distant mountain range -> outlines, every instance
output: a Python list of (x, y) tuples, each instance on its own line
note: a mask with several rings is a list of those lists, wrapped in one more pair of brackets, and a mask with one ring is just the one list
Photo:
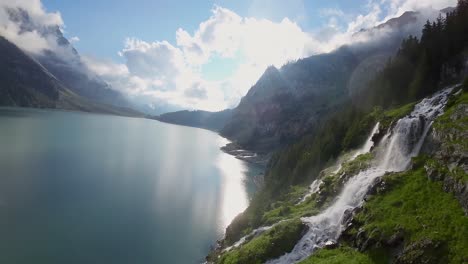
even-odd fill
[(0, 36), (0, 77), (0, 106), (14, 106), (63, 109), (131, 115), (142, 115), (136, 111), (130, 109), (131, 105), (122, 94), (112, 89), (84, 66), (78, 53), (63, 35), (58, 26), (41, 27), (32, 23), (28, 13), (24, 9), (7, 9), (11, 20), (18, 24), (22, 32), (36, 32), (42, 36), (56, 40), (59, 50), (47, 50), (39, 54), (29, 54), (22, 50), (2, 36)]

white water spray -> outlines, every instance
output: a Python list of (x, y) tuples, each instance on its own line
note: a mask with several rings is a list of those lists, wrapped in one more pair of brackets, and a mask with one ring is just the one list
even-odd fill
[[(340, 161), (337, 167), (332, 173), (335, 174), (339, 172), (342, 167), (342, 164), (353, 160), (360, 155), (363, 154), (370, 152), (373, 146), (374, 146), (373, 138), (379, 131), (380, 122), (377, 122), (365, 142), (363, 146), (354, 152), (350, 158), (346, 159)], [(315, 179), (309, 187), (308, 191), (297, 204), (300, 204), (304, 202), (311, 196), (319, 191), (320, 186), (323, 181), (320, 179)]]
[(268, 261), (267, 264), (284, 264), (295, 263), (304, 259), (310, 255), (316, 250), (323, 247), (331, 242), (335, 242), (338, 238), (343, 228), (342, 223), (343, 217), (347, 209), (353, 209), (361, 205), (366, 194), (370, 186), (375, 179), (384, 175), (386, 171), (391, 171), (396, 172), (405, 170), (408, 166), (412, 157), (417, 155), (424, 141), (426, 135), (434, 119), (441, 114), (452, 88), (448, 88), (430, 97), (423, 100), (417, 104), (411, 114), (399, 120), (391, 131), (385, 135), (380, 144), (380, 148), (375, 165), (368, 169), (360, 172), (348, 180), (341, 193), (332, 205), (320, 214), (314, 216), (302, 218), (303, 222), (308, 225), (309, 229), (307, 233), (303, 236), (290, 253), (284, 255), (277, 259)]

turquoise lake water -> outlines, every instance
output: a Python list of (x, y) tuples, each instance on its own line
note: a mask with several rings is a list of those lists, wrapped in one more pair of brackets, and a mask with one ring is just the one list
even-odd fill
[(220, 238), (229, 222), (239, 213), (245, 209), (255, 189), (252, 177), (261, 170), (222, 152), (219, 148), (228, 142), (215, 133), (205, 130), (166, 124), (146, 119), (56, 111), (2, 108), (0, 112), (0, 263), (90, 263), (109, 264), (132, 263), (136, 264), (157, 263), (201, 263), (212, 245)]

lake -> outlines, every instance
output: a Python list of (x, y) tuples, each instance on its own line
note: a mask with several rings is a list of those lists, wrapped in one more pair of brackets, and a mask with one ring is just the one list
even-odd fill
[(213, 132), (201, 129), (166, 124), (146, 119), (59, 111), (7, 108), (0, 108), (0, 263), (133, 263), (137, 264), (156, 263), (200, 263), (216, 240), (222, 237), (226, 227), (235, 216), (246, 208), (255, 188), (252, 177), (261, 172), (261, 168), (255, 167), (222, 152), (219, 148), (228, 142)]

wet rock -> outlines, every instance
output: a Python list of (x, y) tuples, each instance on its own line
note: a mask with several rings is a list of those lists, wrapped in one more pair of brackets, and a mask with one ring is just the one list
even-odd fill
[(345, 226), (347, 226), (350, 222), (351, 224), (352, 220), (354, 213), (353, 214), (354, 210), (351, 208), (347, 209), (346, 209), (343, 215), (342, 221), (342, 225)]

